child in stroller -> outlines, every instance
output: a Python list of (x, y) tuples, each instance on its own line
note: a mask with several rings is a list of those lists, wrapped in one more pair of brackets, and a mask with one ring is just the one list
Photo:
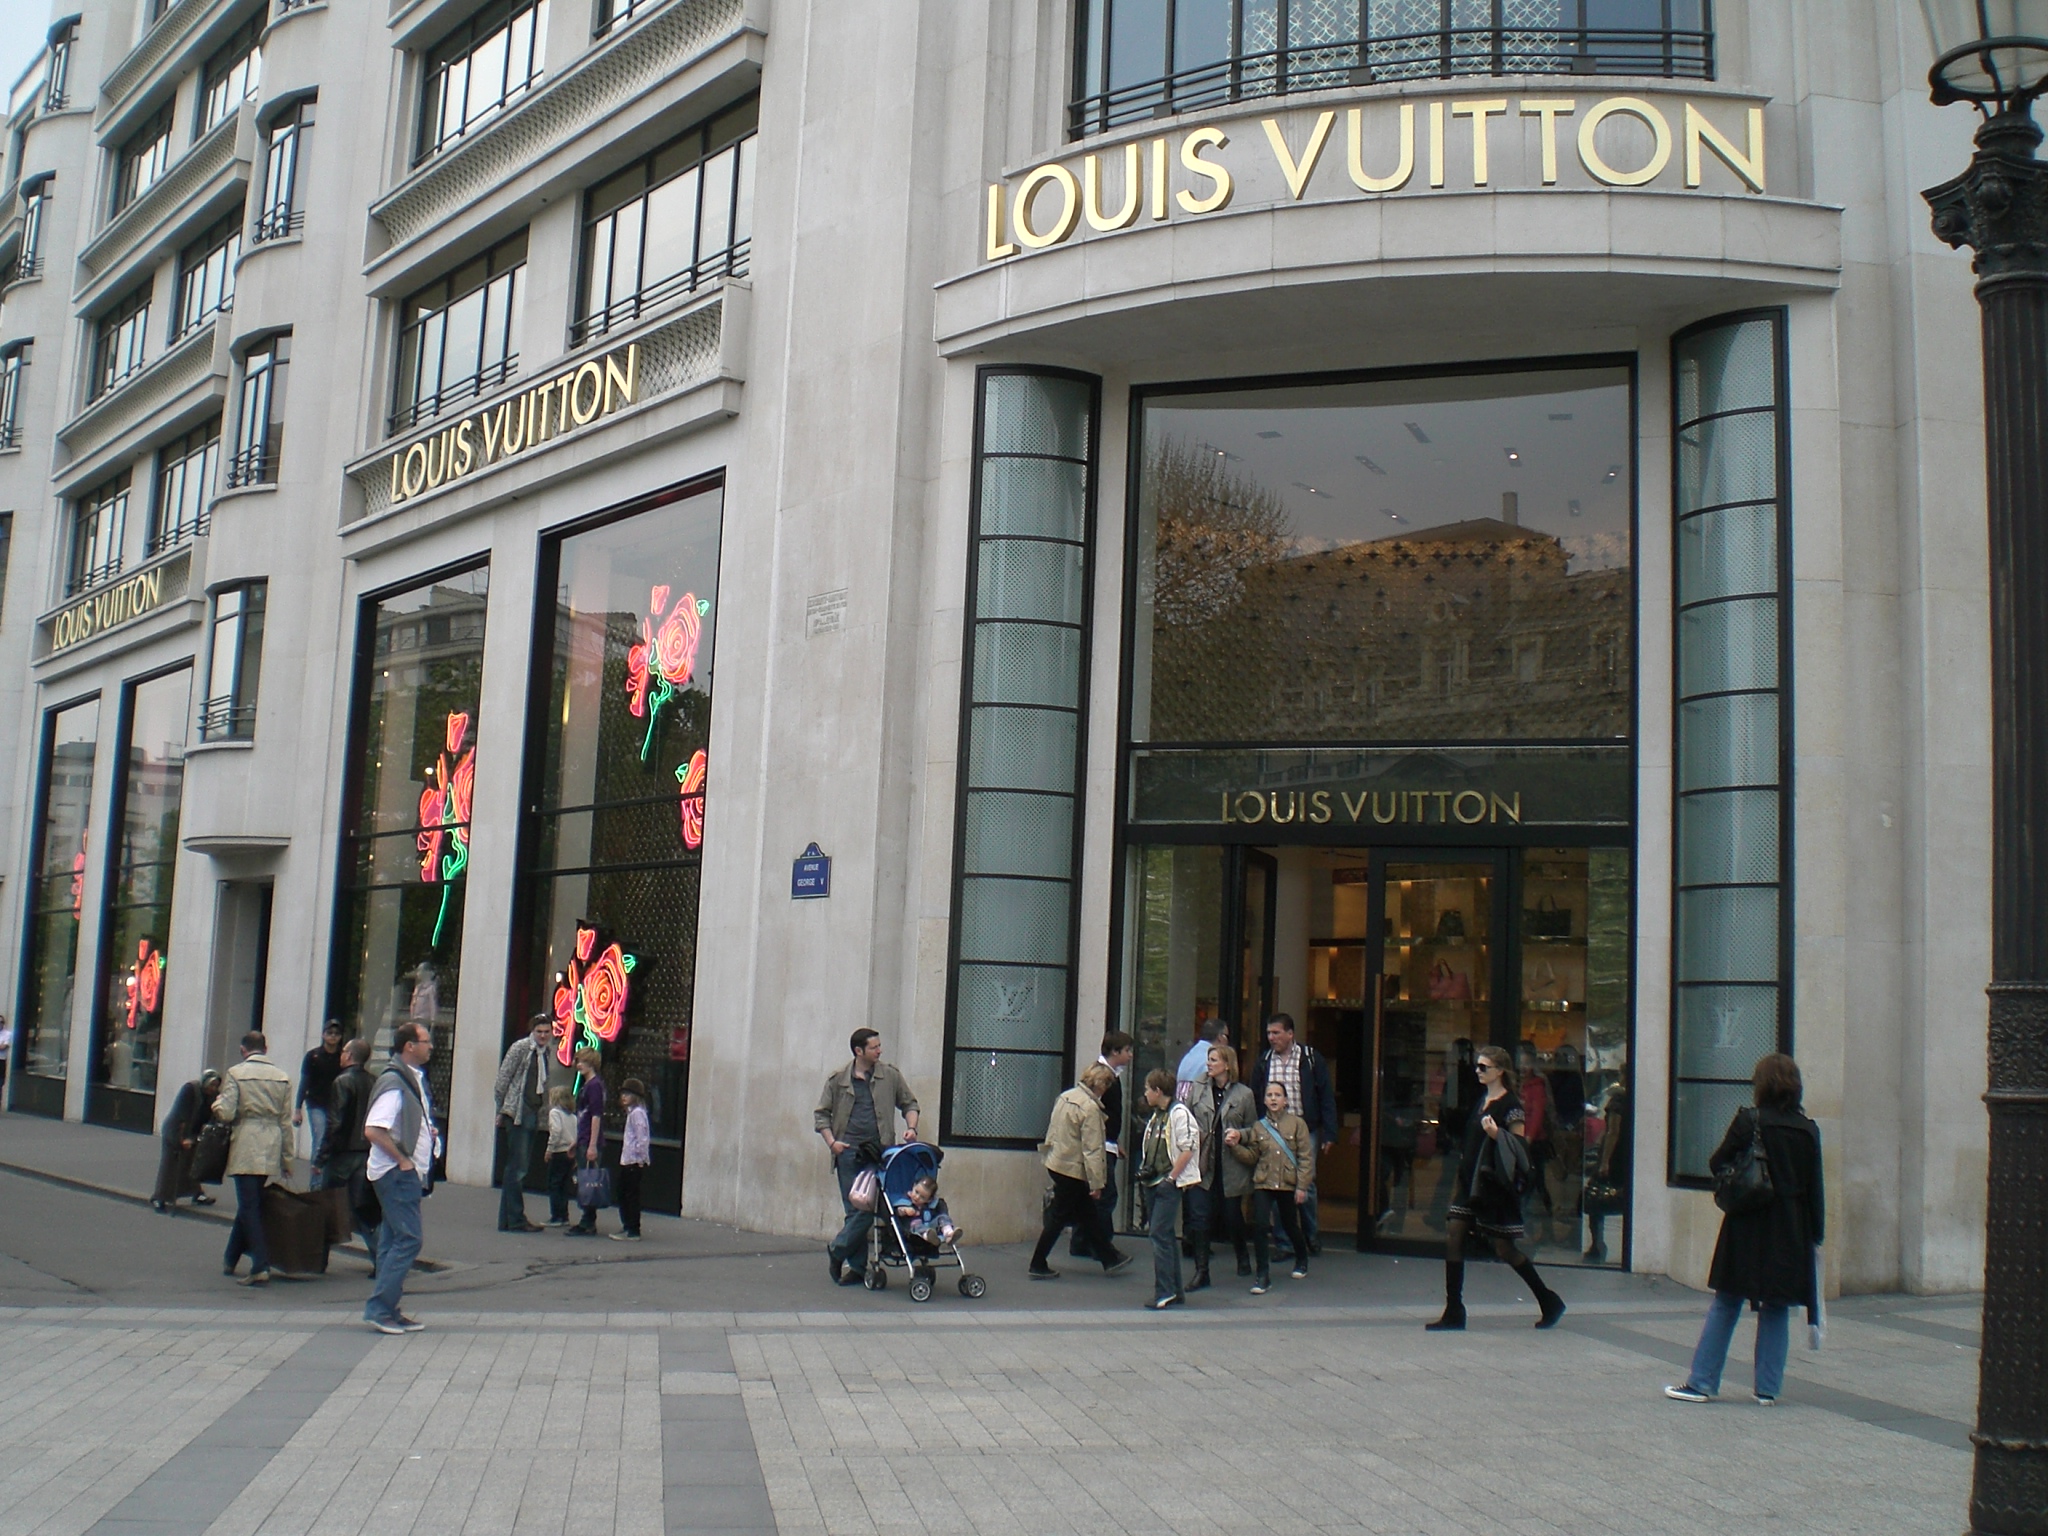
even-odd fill
[(985, 1294), (985, 1280), (967, 1272), (958, 1247), (959, 1228), (954, 1224), (937, 1192), (937, 1174), (943, 1155), (939, 1148), (918, 1141), (885, 1150), (879, 1182), (882, 1219), (872, 1227), (869, 1258), (862, 1281), (872, 1291), (886, 1288), (888, 1268), (910, 1268), (910, 1298), (916, 1302), (929, 1301), (936, 1292), (935, 1269), (954, 1266), (962, 1271), (958, 1284), (961, 1294), (973, 1300)]

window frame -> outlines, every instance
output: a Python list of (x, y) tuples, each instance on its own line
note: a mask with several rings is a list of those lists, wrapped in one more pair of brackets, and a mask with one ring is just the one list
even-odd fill
[[(180, 250), (177, 265), (177, 284), (168, 339), (173, 346), (217, 315), (232, 311), (236, 265), (242, 236), (242, 211), (235, 209)], [(210, 284), (207, 279), (216, 258), (221, 259), (216, 281)], [(198, 278), (197, 290), (202, 297), (202, 307), (193, 309), (194, 279)], [(210, 303), (204, 301), (203, 296), (209, 285), (219, 289)]]
[(153, 276), (131, 290), (93, 321), (90, 367), (88, 378), (88, 402), (97, 400), (123, 385), (148, 364), (147, 335), (153, 292)]
[[(395, 436), (435, 419), (458, 401), (475, 399), (519, 373), (521, 277), (527, 264), (529, 230), (522, 229), (404, 297), (399, 303), (391, 411), (386, 422), (387, 435)], [(483, 295), (477, 318), (477, 370), (451, 382), (446, 377), (449, 331), (447, 316), (477, 293)], [(430, 330), (437, 355), (436, 387), (429, 396), (420, 393)], [(497, 331), (497, 358), (488, 362), (493, 329)], [(483, 268), (480, 281), (467, 280), (480, 261)], [(517, 247), (516, 260), (507, 254)]]
[[(204, 691), (198, 702), (199, 743), (206, 744), (227, 741), (253, 741), (260, 696), (262, 648), (266, 623), (268, 577), (226, 584), (209, 593), (208, 644)], [(219, 679), (223, 626), (232, 626), (232, 648), (225, 694), (213, 691)], [(222, 615), (221, 600), (231, 595), (237, 600), (237, 607), (231, 615)]]
[[(289, 381), (291, 332), (287, 330), (268, 334), (248, 346), (241, 355), (233, 456), (226, 461), (224, 489), (239, 489), (276, 484), (283, 440), (283, 416)], [(263, 409), (259, 426), (252, 436), (250, 417), (251, 403), (260, 397)], [(263, 367), (252, 374), (251, 363), (263, 359)]]
[(132, 469), (125, 468), (72, 499), (67, 536), (65, 594), (66, 599), (95, 589), (114, 579), (123, 570), (127, 510), (132, 487)]
[[(208, 57), (202, 69), (195, 105), (193, 135), (195, 142), (260, 92), (261, 40), (267, 21), (268, 5), (266, 0)], [(243, 86), (240, 96), (233, 95), (235, 77), (240, 72)]]
[[(210, 525), (210, 505), (221, 456), (223, 419), (219, 415), (166, 444), (158, 451), (152, 486), (148, 539), (145, 546), (145, 559), (150, 559), (206, 534)], [(169, 500), (168, 483), (175, 473), (180, 482), (180, 515), (167, 527), (164, 520)], [(199, 478), (195, 510), (188, 520), (183, 514), (183, 487), (190, 482), (195, 459)]]
[(174, 98), (166, 101), (115, 149), (115, 171), (108, 217), (116, 217), (133, 204), (168, 173), (171, 166), (175, 102)]
[(10, 284), (40, 277), (44, 266), (40, 245), (51, 189), (57, 178), (55, 172), (46, 172), (26, 181), (20, 195), (22, 205), (20, 241), (12, 268), (0, 278), (0, 282)]
[(23, 374), (32, 362), (33, 338), (24, 338), (0, 348), (0, 451), (21, 447), (21, 421)]
[(261, 190), (261, 200), (250, 230), (250, 245), (258, 245), (300, 233), (304, 224), (303, 189), (307, 133), (316, 122), (317, 97), (305, 96), (290, 102), (271, 117), (265, 131), (264, 175)]
[[(547, 0), (489, 0), (420, 54), (422, 71), (418, 117), (411, 162), (416, 167), (499, 117), (546, 79), (544, 60)], [(502, 35), (506, 43), (498, 92), (475, 117), (464, 116), (452, 129), (447, 126), (446, 100), (449, 80), (460, 70), (467, 98), (469, 73), (467, 65), (488, 47), (492, 39)], [(514, 83), (513, 66), (515, 38), (524, 17), (526, 75)]]

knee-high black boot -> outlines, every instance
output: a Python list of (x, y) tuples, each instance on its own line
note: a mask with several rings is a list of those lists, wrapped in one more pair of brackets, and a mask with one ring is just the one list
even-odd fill
[(1552, 1328), (1567, 1310), (1564, 1301), (1543, 1282), (1532, 1261), (1524, 1257), (1512, 1265), (1517, 1274), (1529, 1288), (1540, 1309), (1539, 1319), (1534, 1326), (1539, 1329)]
[(1445, 1281), (1446, 1303), (1444, 1312), (1438, 1320), (1425, 1326), (1427, 1331), (1462, 1331), (1466, 1326), (1466, 1312), (1462, 1299), (1462, 1288), (1465, 1265), (1463, 1260), (1446, 1260)]

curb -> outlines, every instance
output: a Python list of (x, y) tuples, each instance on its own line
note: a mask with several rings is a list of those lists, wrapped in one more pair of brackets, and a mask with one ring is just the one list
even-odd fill
[[(0, 1170), (56, 1186), (153, 1210), (150, 1197), (125, 1189), (0, 1159)], [(175, 1215), (196, 1217), (223, 1226), (233, 1226), (234, 1215), (217, 1207), (197, 1207), (182, 1203), (174, 1207)], [(448, 1262), (417, 1257), (412, 1267), (414, 1271), (431, 1274), (443, 1272), (459, 1267)], [(347, 1244), (330, 1245), (332, 1252), (367, 1261), (369, 1253), (358, 1241)]]

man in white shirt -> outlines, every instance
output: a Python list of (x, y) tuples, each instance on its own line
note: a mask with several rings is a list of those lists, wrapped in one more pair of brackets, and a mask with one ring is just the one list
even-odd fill
[(375, 1085), (364, 1131), (371, 1145), (366, 1172), (383, 1208), (374, 1286), (365, 1308), (365, 1321), (379, 1333), (394, 1334), (418, 1331), (425, 1325), (399, 1310), (404, 1281), (422, 1246), (420, 1202), (430, 1188), (437, 1137), (424, 1069), (432, 1053), (432, 1037), (427, 1025), (411, 1022), (398, 1025), (393, 1037), (395, 1056)]

